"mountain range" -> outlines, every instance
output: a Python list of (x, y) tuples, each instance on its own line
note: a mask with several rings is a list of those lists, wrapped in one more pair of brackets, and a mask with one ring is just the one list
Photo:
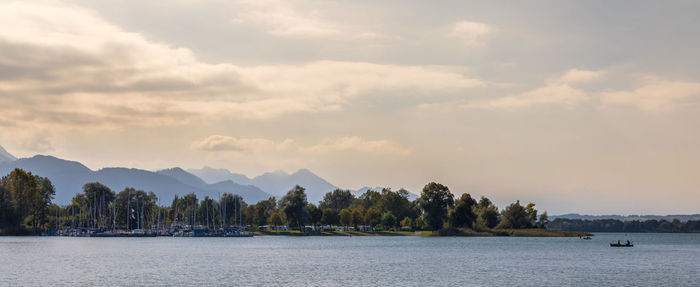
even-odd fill
[(660, 221), (661, 220), (671, 221), (675, 219), (685, 222), (691, 220), (700, 220), (700, 214), (678, 215), (583, 215), (575, 213), (565, 214), (552, 216), (548, 216), (550, 220), (554, 220), (558, 218), (567, 219), (594, 220), (601, 220), (610, 219), (622, 221), (630, 221), (635, 220), (639, 221), (654, 220)]
[(11, 162), (16, 160), (18, 158), (16, 158), (5, 150), (1, 145), (0, 148), (0, 164), (3, 163)]
[(281, 171), (268, 172), (251, 179), (244, 175), (232, 173), (224, 169), (216, 169), (208, 167), (200, 169), (189, 169), (188, 171), (207, 182), (211, 183), (224, 180), (227, 180), (243, 184), (248, 184), (258, 187), (266, 192), (276, 196), (280, 198), (296, 185), (299, 185), (305, 188), (308, 200), (315, 203), (321, 200), (325, 194), (338, 188), (338, 187), (330, 183), (307, 169), (301, 169), (291, 174)]
[[(246, 202), (253, 203), (275, 196), (279, 199), (296, 185), (303, 186), (306, 190), (308, 201), (314, 203), (320, 201), (326, 193), (338, 188), (332, 184), (307, 169), (301, 169), (291, 174), (281, 171), (270, 172), (251, 178), (241, 174), (233, 173), (228, 170), (205, 167), (201, 169), (190, 169), (186, 171), (178, 167), (154, 171), (140, 169), (117, 167), (110, 167), (94, 171), (79, 162), (66, 160), (46, 155), (37, 155), (33, 157), (18, 159), (0, 147), (0, 177), (8, 174), (15, 168), (21, 168), (37, 175), (49, 178), (56, 188), (56, 195), (53, 201), (59, 204), (68, 204), (73, 196), (81, 191), (84, 184), (90, 182), (99, 182), (118, 192), (127, 187), (131, 187), (149, 192), (154, 192), (162, 201), (170, 201), (177, 195), (182, 196), (189, 193), (194, 193), (201, 197), (208, 196), (215, 198), (224, 193), (232, 193), (241, 195)], [(362, 188), (360, 193), (353, 191), (357, 196), (369, 188)]]

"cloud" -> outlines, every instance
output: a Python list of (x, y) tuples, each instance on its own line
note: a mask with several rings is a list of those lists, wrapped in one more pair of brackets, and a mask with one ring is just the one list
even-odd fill
[(234, 18), (233, 23), (253, 23), (262, 25), (269, 34), (284, 37), (292, 37), (309, 38), (335, 36), (341, 33), (341, 29), (335, 25), (320, 18), (317, 12), (311, 11), (308, 13), (303, 13), (294, 8), (289, 1), (267, 0), (243, 0), (235, 2), (240, 5), (236, 7), (238, 11), (236, 18)]
[(364, 62), (317, 61), (309, 64), (291, 66), (287, 65), (263, 66), (245, 69), (244, 74), (258, 86), (268, 93), (277, 95), (288, 94), (309, 100), (337, 104), (359, 95), (379, 91), (398, 91), (413, 90), (426, 93), (452, 91), (485, 86), (486, 83), (440, 67), (386, 65)]
[(626, 105), (635, 107), (643, 111), (652, 112), (656, 112), (669, 111), (688, 101), (697, 101), (700, 94), (700, 83), (694, 82), (670, 81), (651, 78), (645, 81), (638, 87), (630, 91), (614, 91), (602, 92), (600, 95), (601, 102), (606, 105)]
[[(203, 118), (270, 119), (292, 113), (327, 112), (339, 111), (360, 97), (374, 98), (408, 91), (426, 96), (443, 92), (456, 92), (487, 85), (482, 81), (444, 67), (388, 65), (364, 62), (320, 61), (290, 65), (239, 66), (231, 63), (211, 64), (202, 62), (188, 49), (149, 40), (140, 34), (127, 31), (106, 21), (90, 10), (57, 2), (28, 3), (10, 2), (0, 4), (0, 26), (13, 28), (0, 30), (0, 110), (8, 124), (17, 126), (40, 123), (47, 126), (122, 127), (129, 125), (154, 126), (183, 124)], [(312, 28), (295, 28), (289, 31), (312, 31)]]
[(20, 144), (23, 149), (35, 152), (49, 152), (55, 150), (54, 145), (54, 136), (52, 132), (48, 130), (34, 130), (27, 132), (24, 136), (20, 136)]
[[(542, 87), (521, 93), (488, 100), (474, 101), (466, 100), (461, 102), (461, 106), (465, 108), (492, 109), (515, 109), (543, 105), (555, 105), (568, 108), (574, 108), (586, 104), (597, 104), (597, 108), (617, 106), (631, 106), (645, 112), (656, 112), (671, 111), (679, 106), (698, 102), (700, 94), (700, 83), (694, 82), (664, 80), (654, 76), (648, 76), (636, 82), (630, 90), (608, 90), (604, 91), (583, 89), (573, 85), (605, 80), (604, 76), (610, 74), (605, 71), (580, 70), (572, 69), (559, 76), (552, 78)], [(424, 108), (430, 108), (430, 105), (423, 105)]]
[(298, 145), (291, 139), (286, 139), (279, 143), (272, 140), (261, 138), (239, 138), (221, 135), (212, 135), (200, 141), (193, 142), (191, 146), (193, 149), (212, 152), (231, 151), (235, 152), (256, 153), (285, 152), (290, 152), (298, 154), (314, 154), (321, 155), (338, 152), (351, 152), (366, 153), (386, 155), (406, 155), (410, 153), (410, 149), (401, 146), (389, 140), (366, 140), (356, 136), (348, 137), (342, 137), (334, 139), (327, 138), (323, 140), (318, 144), (309, 146), (302, 146)]
[(590, 93), (581, 89), (573, 87), (573, 85), (582, 84), (601, 79), (605, 73), (604, 71), (570, 69), (561, 75), (549, 80), (545, 86), (528, 91), (515, 95), (501, 97), (496, 99), (477, 102), (471, 102), (463, 105), (468, 108), (495, 109), (507, 109), (524, 108), (539, 105), (556, 105), (571, 108), (578, 106), (583, 103), (590, 101), (591, 97)]
[(342, 137), (334, 140), (332, 139), (326, 139), (318, 145), (303, 148), (303, 151), (323, 154), (335, 152), (342, 152), (351, 151), (365, 153), (370, 153), (388, 155), (406, 155), (410, 153), (410, 149), (401, 146), (389, 140), (367, 140), (357, 137)]
[(301, 39), (310, 39), (317, 38), (326, 39), (331, 38), (346, 39), (374, 40), (387, 38), (381, 33), (356, 26), (339, 24), (323, 16), (322, 12), (316, 9), (298, 7), (301, 1), (267, 0), (239, 0), (234, 2), (234, 8), (236, 15), (231, 22), (236, 25), (251, 25), (261, 27), (267, 34), (279, 37)]
[(484, 23), (467, 21), (461, 21), (453, 24), (448, 34), (449, 37), (460, 39), (465, 45), (475, 47), (481, 46), (485, 45), (486, 38), (494, 33), (496, 29), (489, 25)]
[(205, 151), (228, 151), (251, 152), (263, 150), (286, 150), (292, 142), (292, 140), (288, 139), (278, 144), (271, 140), (260, 138), (238, 138), (220, 135), (212, 135), (200, 141), (197, 141), (192, 144), (192, 148)]
[(566, 84), (579, 84), (588, 83), (600, 79), (605, 75), (605, 71), (582, 70), (576, 69), (570, 69), (557, 80), (561, 83)]
[(507, 96), (491, 100), (468, 102), (462, 106), (466, 108), (491, 109), (513, 109), (530, 107), (540, 105), (557, 105), (572, 108), (580, 104), (589, 100), (589, 96), (583, 91), (564, 84), (549, 84), (545, 86), (513, 96)]

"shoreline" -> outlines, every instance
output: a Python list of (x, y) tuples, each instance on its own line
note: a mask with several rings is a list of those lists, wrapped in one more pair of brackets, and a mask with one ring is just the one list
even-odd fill
[(259, 231), (253, 232), (255, 236), (346, 236), (350, 237), (355, 236), (411, 236), (434, 237), (568, 237), (591, 236), (596, 236), (592, 233), (584, 232), (576, 232), (556, 230), (528, 229), (512, 229), (481, 231), (465, 230), (461, 229), (455, 230), (447, 229), (438, 231), (319, 231), (311, 232), (289, 231)]
[(28, 234), (0, 235), (0, 237), (31, 237), (35, 236), (42, 237), (81, 237), (100, 238), (117, 237), (121, 238), (168, 237), (242, 237), (265, 236), (293, 236), (297, 237), (308, 236), (342, 236), (346, 237), (361, 236), (384, 236), (388, 237), (407, 236), (434, 237), (568, 237), (595, 236), (595, 234), (587, 232), (578, 232), (555, 230), (529, 229), (510, 229), (496, 230), (478, 231), (463, 229), (445, 229), (438, 231), (321, 231), (301, 232), (297, 230), (287, 231), (255, 231), (249, 236), (155, 236), (145, 236), (142, 234), (125, 234), (118, 236), (103, 236), (99, 235), (85, 236), (65, 236)]

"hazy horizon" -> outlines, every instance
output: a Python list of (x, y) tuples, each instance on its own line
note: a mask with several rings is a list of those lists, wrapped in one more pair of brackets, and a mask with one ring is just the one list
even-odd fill
[(700, 39), (697, 35), (699, 2), (687, 1), (672, 2), (545, 1), (498, 3), (487, 1), (445, 1), (440, 4), (418, 1), (385, 1), (249, 0), (223, 1), (181, 0), (164, 2), (63, 0), (3, 1), (0, 9), (0, 37), (0, 145), (17, 158), (43, 154), (80, 162), (92, 169), (114, 166), (148, 169), (215, 167), (251, 176), (275, 170), (290, 172), (306, 168), (341, 188), (388, 186), (418, 192), (430, 181), (443, 183), (458, 195), (464, 192), (493, 199), (499, 206), (517, 200), (535, 202), (539, 210), (557, 213), (606, 214), (700, 214), (700, 135), (696, 127), (700, 120)]

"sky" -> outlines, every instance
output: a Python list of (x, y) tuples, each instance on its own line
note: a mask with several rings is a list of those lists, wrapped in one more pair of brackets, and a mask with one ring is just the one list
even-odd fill
[(445, 184), (455, 193), (489, 197), (501, 207), (513, 201), (532, 202), (549, 213), (628, 214), (700, 213), (700, 60), (699, 1), (467, 1), (421, 1), (219, 0), (128, 1), (116, 0), (6, 1), (0, 2), (0, 126), (0, 144), (17, 157), (47, 154), (81, 162), (93, 169), (121, 166), (149, 169), (218, 167), (252, 176), (275, 170), (294, 171), (305, 167), (339, 187), (385, 186), (418, 192), (431, 180)]

